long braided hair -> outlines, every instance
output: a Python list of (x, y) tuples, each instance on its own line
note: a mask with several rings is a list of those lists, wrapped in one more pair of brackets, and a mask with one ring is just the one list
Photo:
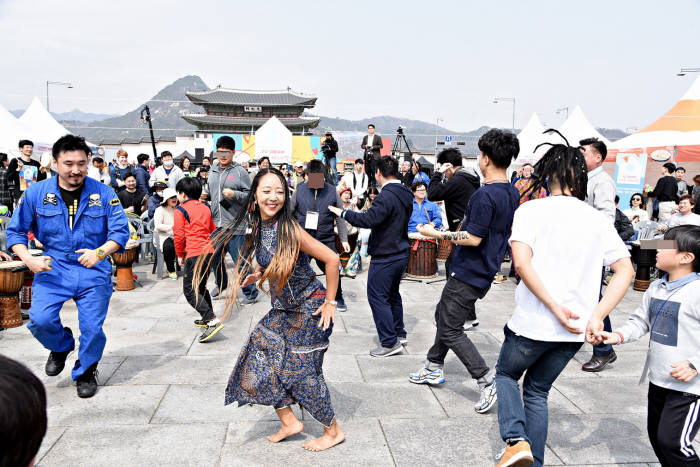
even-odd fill
[(562, 190), (568, 187), (574, 197), (584, 201), (587, 193), (587, 185), (588, 179), (586, 162), (580, 147), (571, 147), (568, 141), (558, 130), (548, 129), (544, 133), (556, 133), (564, 140), (565, 144), (542, 143), (536, 147), (535, 152), (540, 146), (547, 145), (552, 146), (535, 165), (529, 187), (522, 193), (521, 198), (537, 192), (542, 188), (546, 188), (548, 183), (553, 182), (558, 184)]
[[(271, 293), (277, 295), (286, 284), (294, 269), (300, 250), (300, 227), (291, 213), (290, 192), (284, 176), (277, 168), (260, 169), (252, 181), (248, 197), (234, 219), (215, 236), (213, 243), (214, 249), (224, 249), (241, 225), (245, 224), (251, 233), (247, 235), (245, 242), (239, 253), (233, 272), (233, 280), (229, 281), (224, 310), (223, 321), (229, 317), (236, 302), (237, 294), (241, 284), (253, 267), (253, 256), (255, 249), (261, 247), (261, 227), (262, 221), (259, 207), (255, 199), (255, 194), (262, 178), (270, 173), (278, 177), (284, 189), (284, 204), (273, 220), (277, 225), (277, 246), (270, 264), (264, 271), (257, 284), (267, 295)], [(197, 284), (210, 263), (205, 264), (205, 256), (201, 255), (195, 266), (193, 283)], [(270, 288), (266, 291), (262, 284), (269, 280)], [(214, 266), (225, 268), (225, 260)]]

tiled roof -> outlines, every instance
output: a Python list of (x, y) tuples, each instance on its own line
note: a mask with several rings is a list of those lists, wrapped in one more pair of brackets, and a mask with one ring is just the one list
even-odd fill
[[(199, 114), (183, 114), (181, 118), (194, 125), (215, 125), (257, 127), (262, 126), (269, 118), (230, 117), (228, 116), (218, 116)], [(277, 117), (286, 127), (295, 126), (303, 126), (309, 128), (314, 128), (320, 123), (320, 118), (316, 117), (301, 117), (291, 118)]]
[(206, 91), (190, 91), (186, 92), (187, 97), (194, 103), (199, 105), (206, 104), (217, 104), (265, 106), (294, 106), (313, 107), (317, 99), (316, 95), (307, 95), (294, 92), (290, 90), (270, 91), (256, 91), (229, 89), (219, 87)]

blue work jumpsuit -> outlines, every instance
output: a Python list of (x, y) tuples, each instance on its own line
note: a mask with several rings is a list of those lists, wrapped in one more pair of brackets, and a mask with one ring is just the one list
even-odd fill
[(27, 245), (30, 230), (43, 245), (47, 256), (53, 258), (52, 269), (35, 275), (33, 283), (33, 297), (28, 328), (37, 340), (48, 349), (55, 352), (72, 351), (75, 347), (74, 337), (64, 330), (59, 314), (64, 302), (73, 299), (77, 305), (80, 331), (79, 359), (72, 370), (73, 381), (101, 358), (107, 340), (102, 328), (112, 293), (111, 266), (108, 260), (99, 261), (92, 269), (83, 266), (77, 261), (81, 254), (74, 252), (80, 249), (96, 249), (110, 239), (124, 247), (129, 238), (129, 230), (127, 218), (116, 194), (110, 187), (86, 176), (72, 230), (69, 226), (67, 208), (61, 196), (56, 177), (31, 185), (22, 197), (6, 231), (8, 249), (17, 244)]

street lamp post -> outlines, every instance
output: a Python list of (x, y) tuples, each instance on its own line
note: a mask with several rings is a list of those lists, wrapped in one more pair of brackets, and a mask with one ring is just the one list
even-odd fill
[(515, 131), (515, 101), (516, 101), (515, 97), (497, 97), (493, 99), (493, 103), (506, 102), (512, 102), (512, 128), (513, 134)]
[(71, 82), (67, 82), (51, 81), (47, 80), (46, 83), (46, 108), (48, 112), (49, 110), (49, 85), (65, 86), (70, 89), (74, 87)]
[(435, 140), (435, 154), (437, 154), (438, 148), (437, 150), (438, 142), (438, 133), (439, 123), (444, 121), (443, 119), (438, 117), (439, 118), (436, 118)]
[(681, 67), (680, 72), (676, 74), (678, 75), (676, 76), (684, 76), (689, 73), (700, 73), (700, 67)]

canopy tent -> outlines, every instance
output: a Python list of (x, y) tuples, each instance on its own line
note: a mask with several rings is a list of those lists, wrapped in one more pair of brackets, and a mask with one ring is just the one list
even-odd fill
[[(558, 130), (568, 141), (571, 146), (578, 146), (580, 140), (594, 137), (605, 143), (608, 148), (611, 144), (609, 140), (600, 134), (585, 116), (580, 106), (577, 105), (564, 123), (560, 126)], [(557, 143), (561, 139), (557, 136)]]
[(612, 145), (613, 157), (619, 152), (635, 150), (644, 150), (650, 154), (654, 160), (662, 161), (662, 156), (652, 156), (656, 150), (667, 154), (678, 162), (700, 162), (700, 77), (698, 77), (687, 91), (673, 107), (654, 122), (636, 133), (617, 141)]
[(22, 139), (32, 139), (34, 134), (21, 122), (0, 104), (0, 152), (6, 153), (11, 158), (15, 157), (19, 155), (18, 146), (18, 142)]
[(535, 164), (547, 150), (547, 146), (540, 147), (535, 152), (535, 147), (542, 143), (552, 140), (552, 136), (544, 133), (545, 129), (538, 116), (537, 113), (533, 113), (528, 122), (518, 135), (520, 151), (515, 163), (521, 165), (526, 163)]
[(191, 161), (194, 161), (195, 157), (191, 155), (188, 151), (184, 151), (176, 157), (175, 156), (174, 160), (179, 162), (182, 158), (186, 157), (187, 158)]
[(434, 164), (429, 161), (422, 156), (421, 156), (417, 159), (416, 163), (417, 161), (420, 165), (423, 172), (424, 171), (428, 173), (429, 176), (434, 170)]
[(35, 144), (42, 143), (46, 145), (50, 148), (56, 140), (70, 132), (54, 119), (54, 118), (45, 108), (38, 98), (35, 96), (30, 105), (18, 120), (31, 130), (34, 139), (36, 139)]

